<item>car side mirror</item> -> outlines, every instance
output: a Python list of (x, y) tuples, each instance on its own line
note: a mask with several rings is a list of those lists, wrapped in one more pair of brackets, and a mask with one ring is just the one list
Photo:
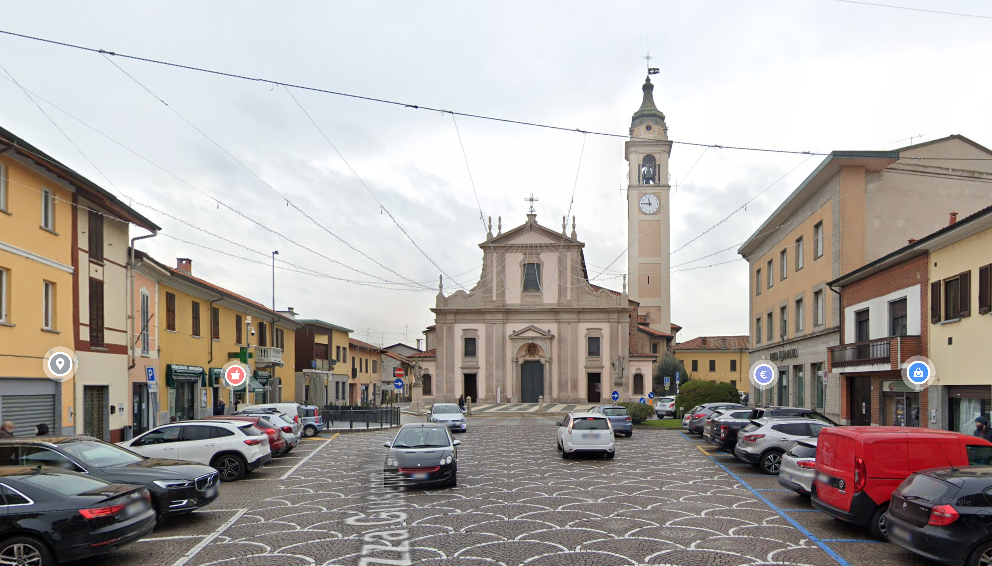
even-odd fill
[(560, 427), (563, 426), (562, 422), (558, 421), (560, 422), (556, 422), (556, 426)]
[(384, 443), (383, 446), (387, 448), (390, 448), (391, 446), (391, 444), (389, 443)]
[(461, 445), (462, 442), (459, 440), (453, 440), (453, 446), (457, 446)]

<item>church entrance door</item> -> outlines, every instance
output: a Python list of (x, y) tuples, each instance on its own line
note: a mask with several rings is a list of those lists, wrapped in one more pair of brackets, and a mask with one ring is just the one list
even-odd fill
[(478, 401), (477, 374), (464, 374), (463, 388), (464, 396), (471, 399), (473, 403), (479, 402)]
[(587, 395), (588, 402), (597, 403), (601, 401), (601, 373), (590, 373), (586, 375), (588, 380)]
[(538, 361), (526, 361), (522, 363), (521, 374), (521, 403), (537, 403), (540, 396), (544, 395), (544, 367), (542, 363)]

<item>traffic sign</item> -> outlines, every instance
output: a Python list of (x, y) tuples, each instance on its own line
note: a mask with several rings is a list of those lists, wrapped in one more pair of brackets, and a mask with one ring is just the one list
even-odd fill
[(401, 378), (405, 377), (405, 370), (401, 367), (397, 367), (393, 369), (393, 374), (395, 378)]
[(246, 367), (237, 362), (230, 362), (225, 366), (223, 371), (224, 381), (227, 386), (233, 389), (239, 389), (247, 383), (249, 374)]
[(639, 403), (641, 404), (645, 404), (646, 402), (646, 401), (644, 397), (642, 397), (639, 399)]
[(155, 368), (149, 365), (146, 369), (147, 380), (148, 390), (151, 393), (156, 393), (158, 390), (157, 383), (158, 385), (155, 372)]
[(664, 384), (666, 387), (666, 388), (670, 385), (671, 377), (669, 376), (665, 376), (664, 379)]
[(395, 388), (399, 390), (403, 388), (404, 387), (404, 383), (402, 379), (397, 378), (393, 383)]
[(655, 395), (653, 392), (649, 392), (647, 396), (648, 396), (648, 399), (654, 399)]
[(613, 391), (611, 397), (615, 403), (616, 402), (619, 400), (620, 395), (618, 391)]

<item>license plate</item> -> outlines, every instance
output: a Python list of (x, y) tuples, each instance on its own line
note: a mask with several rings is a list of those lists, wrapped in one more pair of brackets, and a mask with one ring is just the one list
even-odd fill
[(893, 524), (889, 530), (889, 534), (893, 537), (905, 541), (911, 541), (911, 534), (906, 530)]
[(419, 480), (423, 480), (428, 478), (429, 474), (425, 473), (417, 473), (411, 475), (412, 479)]
[(129, 504), (125, 509), (125, 517), (133, 517), (145, 511), (147, 508), (146, 504), (142, 501)]
[(817, 481), (829, 485), (831, 485), (831, 478), (826, 474), (822, 473), (818, 473), (817, 476)]
[(599, 435), (596, 433), (583, 433), (582, 436), (582, 438), (597, 438)]

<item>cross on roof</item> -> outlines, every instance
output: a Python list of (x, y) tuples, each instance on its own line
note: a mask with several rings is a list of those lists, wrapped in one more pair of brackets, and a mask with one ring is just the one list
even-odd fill
[(528, 198), (523, 199), (530, 203), (529, 214), (537, 214), (534, 207), (534, 203), (539, 201), (539, 199), (534, 197), (533, 193), (531, 193)]

